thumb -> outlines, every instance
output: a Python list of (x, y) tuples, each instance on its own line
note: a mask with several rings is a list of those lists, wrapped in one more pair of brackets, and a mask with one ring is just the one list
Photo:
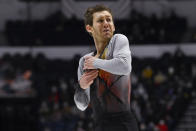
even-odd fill
[(91, 81), (90, 81), (89, 85), (90, 85), (95, 81), (93, 80)]

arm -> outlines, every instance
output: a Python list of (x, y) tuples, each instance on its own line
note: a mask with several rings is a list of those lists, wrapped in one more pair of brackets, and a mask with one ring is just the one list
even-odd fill
[[(80, 88), (80, 86), (78, 86), (75, 91), (74, 98), (75, 103), (78, 109), (79, 109), (83, 111), (86, 109), (90, 101), (90, 88), (84, 89)], [(82, 57), (79, 62), (78, 73), (78, 81), (79, 81), (83, 73), (82, 66), (83, 61), (83, 57)]]
[(81, 58), (79, 63), (78, 72), (78, 77), (79, 85), (80, 86), (76, 87), (76, 90), (74, 96), (74, 100), (76, 104), (77, 108), (83, 111), (87, 108), (90, 101), (90, 88), (89, 88), (91, 84), (92, 84), (94, 79), (97, 77), (98, 73), (98, 71), (96, 70), (92, 70), (87, 72), (83, 72), (82, 66), (83, 66), (84, 59), (82, 58)]
[[(97, 58), (91, 56), (91, 58), (89, 57), (88, 56), (86, 61), (85, 59), (85, 68), (91, 67), (90, 68), (90, 69), (97, 68), (104, 70), (113, 74), (120, 75), (126, 75), (130, 73), (131, 71), (131, 53), (129, 47), (129, 43), (127, 37), (123, 35), (118, 35), (114, 43), (114, 45), (113, 58), (109, 60), (105, 60)], [(87, 65), (91, 63), (91, 66), (89, 66)]]

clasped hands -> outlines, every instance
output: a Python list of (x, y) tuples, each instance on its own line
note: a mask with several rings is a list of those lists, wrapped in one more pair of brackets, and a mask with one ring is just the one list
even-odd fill
[(91, 56), (86, 56), (85, 58), (83, 70), (86, 70), (81, 77), (80, 82), (79, 80), (80, 86), (82, 89), (87, 89), (92, 84), (94, 80), (98, 75), (98, 70), (93, 66), (93, 62), (98, 58)]

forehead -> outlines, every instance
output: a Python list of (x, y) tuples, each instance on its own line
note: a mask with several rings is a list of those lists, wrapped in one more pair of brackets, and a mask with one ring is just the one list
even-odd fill
[(112, 17), (111, 13), (110, 13), (107, 11), (99, 11), (101, 12), (96, 12), (93, 14), (93, 18), (96, 19), (104, 17)]

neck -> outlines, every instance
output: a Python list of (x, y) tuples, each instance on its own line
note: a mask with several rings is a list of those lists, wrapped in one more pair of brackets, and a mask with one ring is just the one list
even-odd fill
[(94, 40), (97, 52), (96, 57), (99, 57), (107, 45), (109, 41), (110, 40), (103, 41), (99, 41), (95, 39)]

